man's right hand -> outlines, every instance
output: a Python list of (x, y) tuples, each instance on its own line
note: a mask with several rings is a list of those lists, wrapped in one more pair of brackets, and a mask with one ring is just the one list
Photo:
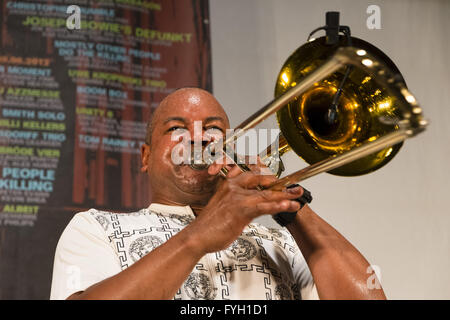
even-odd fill
[[(187, 228), (195, 239), (195, 245), (202, 254), (219, 251), (227, 248), (242, 232), (245, 227), (254, 219), (263, 215), (271, 215), (286, 211), (294, 212), (300, 209), (299, 203), (293, 200), (301, 196), (303, 191), (301, 187), (281, 191), (263, 190), (257, 190), (258, 186), (266, 187), (276, 180), (276, 177), (271, 175), (261, 175), (251, 172), (243, 172), (236, 166), (229, 171), (225, 180), (221, 182), (216, 192), (194, 221)], [(219, 167), (211, 167), (208, 173), (213, 174), (218, 173)]]

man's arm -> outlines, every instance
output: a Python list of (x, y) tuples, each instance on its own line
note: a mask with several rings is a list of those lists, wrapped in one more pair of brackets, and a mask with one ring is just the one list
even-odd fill
[(286, 227), (293, 236), (303, 255), (313, 276), (320, 299), (386, 299), (382, 289), (368, 289), (367, 284), (368, 275), (366, 272), (369, 265), (367, 261), (356, 248), (331, 226), (317, 215), (307, 204), (298, 213), (295, 220)]
[(287, 211), (296, 212), (299, 208), (299, 204), (292, 200), (298, 198), (301, 194), (302, 189), (293, 192), (275, 191), (256, 191), (256, 186), (261, 185), (263, 186), (273, 182), (273, 177), (261, 176), (250, 173), (243, 173), (232, 178), (225, 180), (198, 217), (188, 226), (163, 244), (152, 251), (128, 268), (111, 277), (91, 286), (84, 291), (73, 294), (68, 299), (171, 299), (175, 294), (202, 256), (208, 253), (225, 249), (241, 234), (243, 230), (252, 220), (261, 215)]
[(73, 294), (67, 299), (114, 299), (118, 300), (125, 299), (169, 299), (173, 297), (183, 282), (187, 277), (203, 254), (196, 246), (190, 235), (189, 227), (188, 226), (165, 243), (152, 251), (131, 266), (116, 275), (102, 281), (88, 288), (84, 291)]

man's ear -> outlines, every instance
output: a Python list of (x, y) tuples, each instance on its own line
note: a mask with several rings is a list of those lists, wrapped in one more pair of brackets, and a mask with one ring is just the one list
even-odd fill
[(148, 163), (150, 155), (150, 147), (148, 144), (144, 143), (141, 147), (141, 172), (147, 172), (148, 170)]

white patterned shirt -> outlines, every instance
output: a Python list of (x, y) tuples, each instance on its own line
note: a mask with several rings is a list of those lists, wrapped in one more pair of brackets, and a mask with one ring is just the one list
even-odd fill
[[(93, 285), (124, 270), (151, 251), (168, 240), (196, 218), (189, 206), (170, 206), (153, 203), (147, 208), (131, 213), (114, 213), (92, 209), (76, 214), (65, 229), (60, 238), (56, 249), (50, 299), (65, 299), (75, 292), (84, 290)], [(256, 223), (252, 223), (247, 226), (239, 237), (225, 250), (204, 255), (199, 261), (175, 295), (173, 299), (228, 299), (239, 300), (252, 299), (256, 300), (287, 299), (318, 299), (317, 293), (311, 274), (305, 261), (293, 238), (287, 230), (268, 228)]]

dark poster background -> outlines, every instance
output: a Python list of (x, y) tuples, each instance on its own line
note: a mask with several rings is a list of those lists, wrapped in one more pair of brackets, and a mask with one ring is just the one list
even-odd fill
[[(86, 0), (18, 1), (2, 0), (0, 10), (0, 267), (0, 299), (45, 299), (49, 297), (54, 250), (64, 228), (75, 213), (92, 207), (117, 211), (130, 211), (147, 206), (150, 202), (145, 176), (140, 173), (140, 147), (145, 138), (146, 122), (152, 111), (167, 94), (179, 87), (196, 86), (211, 90), (209, 17), (207, 0), (178, 1), (126, 0)], [(81, 9), (81, 30), (68, 30), (66, 25), (68, 5), (78, 5)]]

